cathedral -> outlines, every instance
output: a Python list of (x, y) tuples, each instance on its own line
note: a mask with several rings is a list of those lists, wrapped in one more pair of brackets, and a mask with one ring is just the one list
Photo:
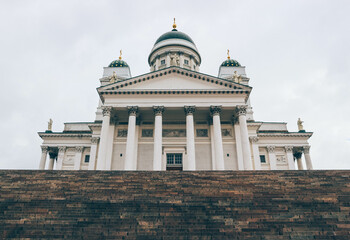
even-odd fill
[(76, 170), (124, 170), (159, 171), (182, 170), (188, 171), (207, 170), (278, 170), (313, 169), (309, 151), (310, 147), (308, 140), (313, 134), (304, 130), (300, 118), (298, 122), (299, 132), (289, 132), (285, 122), (264, 122), (254, 120), (250, 97), (252, 89), (244, 67), (238, 61), (231, 58), (229, 54), (219, 67), (218, 76), (213, 76), (200, 72), (201, 57), (197, 48), (190, 36), (178, 30), (174, 21), (172, 30), (163, 34), (156, 40), (147, 60), (151, 72), (132, 77), (129, 65), (120, 57), (103, 69), (103, 76), (99, 80), (101, 85), (97, 89), (99, 100), (95, 121), (87, 122), (66, 122), (62, 132), (53, 132), (51, 118), (47, 131), (38, 133), (43, 140), (39, 169)]

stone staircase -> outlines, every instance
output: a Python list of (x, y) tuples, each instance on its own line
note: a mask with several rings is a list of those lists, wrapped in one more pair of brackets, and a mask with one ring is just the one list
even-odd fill
[(0, 175), (0, 239), (17, 238), (116, 239), (295, 239), (350, 239), (350, 171), (207, 171), (185, 172), (180, 171), (158, 172), (132, 171), (128, 172), (114, 171), (59, 171), (1, 170)]

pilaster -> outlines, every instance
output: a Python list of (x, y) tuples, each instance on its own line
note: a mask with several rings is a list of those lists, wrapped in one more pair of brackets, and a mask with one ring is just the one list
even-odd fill
[(252, 136), (248, 138), (251, 140), (249, 141), (251, 141), (253, 153), (254, 163), (254, 169), (257, 170), (261, 170), (261, 164), (260, 159), (259, 148), (257, 143), (259, 139), (257, 136)]
[(270, 168), (272, 170), (277, 170), (276, 156), (275, 153), (275, 146), (267, 146), (268, 156), (269, 154)]
[(84, 147), (80, 146), (76, 146), (78, 147), (75, 147), (76, 154), (75, 155), (74, 166), (74, 170), (80, 170), (80, 167), (82, 158), (82, 154)]

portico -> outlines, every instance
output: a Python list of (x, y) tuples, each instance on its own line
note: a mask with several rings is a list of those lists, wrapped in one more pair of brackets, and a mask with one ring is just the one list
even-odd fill
[[(224, 166), (225, 162), (221, 124), (229, 125), (228, 129), (225, 128), (224, 144), (232, 143), (232, 147), (236, 148), (232, 125), (229, 116), (236, 115), (238, 107), (240, 110), (240, 116), (244, 116), (246, 107), (242, 106), (227, 108), (220, 106), (197, 107), (193, 105), (180, 107), (157, 106), (149, 107), (129, 106), (125, 108), (107, 106), (102, 108), (104, 114), (102, 124), (98, 158), (97, 159), (97, 166), (100, 166), (99, 170), (110, 170), (112, 166), (106, 157), (106, 152), (109, 147), (108, 143), (114, 140), (121, 145), (125, 144), (125, 149), (124, 166), (122, 170), (138, 170), (138, 158), (136, 149), (145, 144), (153, 145), (153, 157), (152, 170), (166, 170), (164, 151), (166, 147), (168, 152), (173, 148), (176, 153), (181, 147), (184, 151), (182, 163), (183, 170), (197, 170), (196, 155), (196, 145), (210, 145), (210, 141), (214, 143), (215, 158), (207, 160), (216, 168), (203, 168), (209, 170), (220, 170), (231, 169)], [(247, 137), (246, 142), (249, 144), (247, 125), (237, 123), (242, 133), (241, 139)], [(245, 170), (252, 170), (251, 158), (244, 159), (245, 165)], [(241, 149), (245, 156), (250, 156), (249, 146), (241, 145), (246, 147)], [(237, 156), (231, 156), (232, 165), (238, 166), (237, 160)], [(209, 130), (210, 126), (214, 126), (212, 136)], [(114, 135), (109, 133), (110, 129), (116, 129)], [(118, 120), (111, 122), (111, 117)], [(136, 128), (140, 129), (136, 134)], [(245, 121), (242, 117), (240, 122)]]

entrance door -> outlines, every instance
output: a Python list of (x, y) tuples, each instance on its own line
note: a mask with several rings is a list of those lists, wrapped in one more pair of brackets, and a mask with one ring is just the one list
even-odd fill
[(183, 154), (181, 153), (167, 153), (166, 156), (167, 161), (166, 170), (183, 170), (183, 164), (182, 166), (183, 160)]

